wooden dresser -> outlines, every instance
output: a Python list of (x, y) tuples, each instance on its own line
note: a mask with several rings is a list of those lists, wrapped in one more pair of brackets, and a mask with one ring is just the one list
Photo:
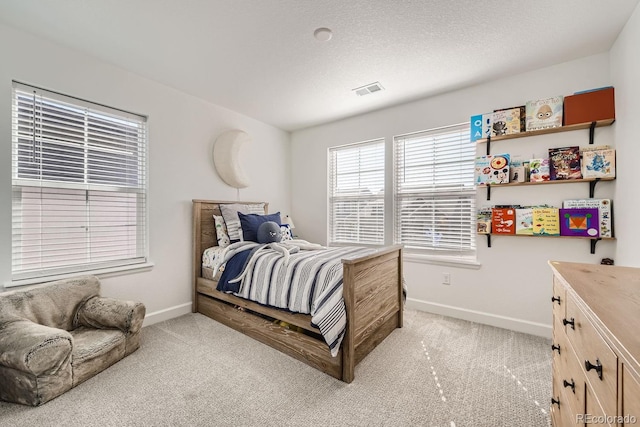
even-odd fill
[(558, 262), (549, 262), (554, 274), (552, 303), (553, 307), (553, 393), (551, 405), (552, 426), (596, 425), (615, 426), (640, 425), (640, 268)]

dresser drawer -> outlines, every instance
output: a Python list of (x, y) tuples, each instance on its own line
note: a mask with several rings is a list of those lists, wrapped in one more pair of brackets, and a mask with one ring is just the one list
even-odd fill
[(572, 418), (576, 420), (576, 415), (585, 413), (585, 381), (584, 372), (578, 359), (571, 345), (567, 344), (561, 351), (561, 363), (562, 369), (558, 374), (560, 378), (559, 384), (562, 385), (564, 397), (571, 409)]
[(640, 382), (634, 377), (626, 366), (623, 366), (622, 373), (622, 412), (620, 414), (623, 418), (624, 425), (637, 425), (636, 423), (640, 422)]
[(602, 408), (591, 388), (587, 385), (586, 392), (586, 410), (584, 420), (588, 426), (595, 425), (604, 426), (602, 427), (610, 426), (612, 427), (617, 426), (615, 414), (607, 411)]
[[(585, 377), (596, 395), (605, 414), (613, 416), (617, 414), (617, 356), (605, 342), (590, 322), (583, 311), (579, 308), (573, 299), (569, 296), (566, 307), (566, 316), (568, 320), (573, 322), (573, 326), (567, 325), (565, 329), (568, 339), (574, 349)], [(587, 364), (592, 365), (589, 370)]]
[(560, 370), (560, 365), (554, 365), (553, 372), (553, 400), (550, 409), (552, 423), (552, 427), (580, 426), (584, 426), (584, 423), (577, 423), (572, 409), (563, 387)]

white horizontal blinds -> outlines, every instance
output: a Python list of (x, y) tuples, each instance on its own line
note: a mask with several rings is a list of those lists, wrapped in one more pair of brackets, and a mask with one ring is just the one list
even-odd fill
[(349, 243), (384, 244), (384, 179), (385, 175), (384, 146), (384, 139), (329, 149), (329, 237), (330, 243)]
[(476, 146), (470, 142), (468, 123), (422, 132), (394, 137), (395, 173), (395, 242), (403, 244), (408, 248), (428, 249), (440, 252), (445, 251), (451, 255), (471, 255), (475, 250), (475, 210), (474, 165)]
[(14, 82), (12, 120), (12, 278), (16, 280), (106, 268), (145, 262), (147, 253), (146, 176), (146, 118)]

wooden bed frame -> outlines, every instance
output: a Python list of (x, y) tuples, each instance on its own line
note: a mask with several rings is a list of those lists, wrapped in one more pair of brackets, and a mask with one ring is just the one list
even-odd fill
[[(256, 202), (240, 202), (193, 200), (194, 266), (193, 312), (199, 312), (270, 346), (332, 376), (348, 383), (353, 382), (355, 366), (395, 329), (403, 326), (402, 266), (402, 246), (398, 245), (383, 248), (370, 255), (355, 259), (343, 259), (343, 292), (347, 316), (347, 329), (338, 356), (331, 357), (329, 349), (316, 328), (311, 325), (311, 316), (269, 307), (215, 290), (218, 282), (202, 277), (202, 255), (206, 249), (217, 245), (213, 215), (221, 215), (219, 205), (229, 203), (256, 204)], [(298, 328), (282, 327), (279, 321), (285, 322)], [(265, 214), (268, 206), (265, 202)]]

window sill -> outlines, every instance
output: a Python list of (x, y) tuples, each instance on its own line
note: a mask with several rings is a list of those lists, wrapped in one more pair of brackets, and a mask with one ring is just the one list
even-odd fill
[(480, 269), (481, 263), (476, 260), (468, 259), (457, 257), (438, 256), (414, 253), (409, 253), (405, 251), (403, 255), (403, 260), (406, 262), (410, 262), (428, 264), (448, 266), (471, 269)]
[(149, 271), (154, 267), (154, 262), (145, 262), (145, 263), (106, 268), (95, 270), (72, 273), (63, 274), (11, 281), (4, 284), (5, 289), (22, 286), (44, 283), (57, 280), (61, 280), (76, 277), (83, 275), (95, 275), (100, 279), (134, 273)]

